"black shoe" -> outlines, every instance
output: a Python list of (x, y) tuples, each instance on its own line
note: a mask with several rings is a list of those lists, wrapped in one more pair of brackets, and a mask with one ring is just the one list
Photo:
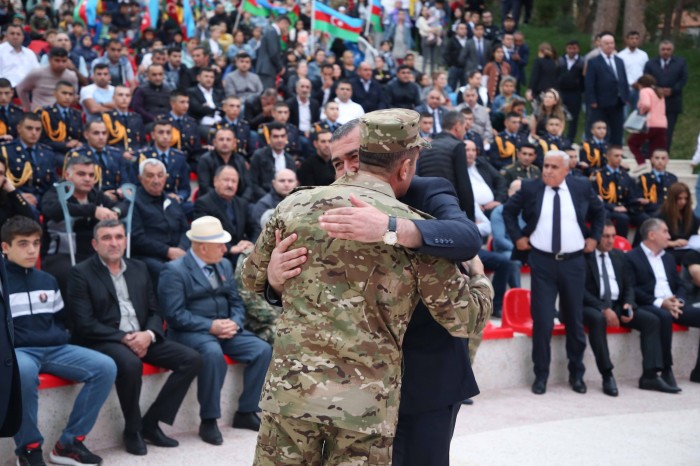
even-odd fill
[(147, 455), (147, 447), (143, 437), (141, 433), (137, 432), (133, 433), (124, 432), (123, 437), (124, 442), (126, 450), (128, 453), (139, 456)]
[(618, 390), (615, 379), (612, 374), (603, 376), (603, 392), (607, 395), (615, 397), (618, 396)]
[(102, 458), (90, 452), (80, 440), (75, 439), (73, 444), (62, 444), (57, 442), (49, 457), (51, 462), (55, 464), (78, 466), (84, 465), (87, 466), (97, 466), (102, 464)]
[(662, 378), (658, 376), (654, 377), (646, 377), (642, 376), (639, 381), (639, 388), (645, 390), (653, 390), (665, 393), (677, 394), (681, 391), (679, 388), (668, 385)]
[(569, 383), (573, 390), (574, 391), (581, 394), (585, 394), (587, 392), (587, 388), (584, 382), (581, 377), (577, 377), (571, 376), (569, 378)]
[(206, 420), (202, 420), (199, 430), (199, 435), (202, 440), (207, 443), (214, 445), (219, 445), (223, 444), (223, 438), (219, 429), (217, 425), (216, 419), (208, 419)]
[(678, 386), (671, 368), (662, 371), (661, 376), (661, 377), (666, 384), (674, 388), (678, 389), (679, 393), (681, 390)]
[(27, 448), (23, 449), (21, 454), (17, 458), (17, 466), (46, 466), (43, 457), (43, 453), (41, 447), (35, 448)]
[(232, 427), (234, 428), (247, 429), (255, 431), (259, 431), (261, 423), (260, 419), (256, 412), (249, 412), (245, 413), (241, 412), (236, 412), (233, 420)]
[(155, 427), (144, 427), (142, 433), (143, 439), (156, 446), (161, 447), (171, 448), (176, 447), (180, 444), (178, 441), (165, 435), (165, 434), (157, 424)]
[(474, 401), (470, 398), (466, 398), (468, 399), (464, 399), (462, 402), (463, 405), (473, 405), (474, 403)]
[(690, 376), (690, 380), (691, 382), (700, 383), (700, 368), (692, 370)]
[(541, 395), (547, 392), (546, 391), (547, 380), (543, 378), (536, 378), (532, 386), (532, 392), (535, 394)]

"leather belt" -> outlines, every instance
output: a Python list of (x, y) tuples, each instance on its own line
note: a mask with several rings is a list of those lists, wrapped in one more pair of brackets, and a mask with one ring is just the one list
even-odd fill
[(561, 261), (578, 257), (583, 255), (583, 250), (581, 250), (569, 253), (560, 253), (562, 252), (556, 253), (547, 252), (534, 248), (533, 247), (533, 251), (545, 256), (553, 259), (557, 261)]

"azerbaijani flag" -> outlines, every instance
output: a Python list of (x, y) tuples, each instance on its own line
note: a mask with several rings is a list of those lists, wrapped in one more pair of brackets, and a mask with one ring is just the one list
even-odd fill
[(96, 22), (97, 11), (98, 5), (98, 0), (80, 0), (78, 4), (75, 6), (74, 13), (74, 20), (82, 21), (85, 26), (88, 27), (94, 26)]
[(267, 12), (264, 7), (260, 6), (257, 0), (244, 0), (243, 5), (243, 10), (249, 13), (254, 16), (267, 16)]
[(294, 7), (288, 12), (289, 17), (291, 25), (291, 28), (295, 28), (296, 23), (299, 19), (301, 14), (300, 9), (299, 3), (295, 3)]
[(274, 16), (286, 15), (288, 11), (286, 8), (282, 7), (275, 6), (271, 4), (266, 0), (257, 0), (258, 5), (264, 8)]
[(382, 7), (381, 0), (372, 0), (371, 9), (371, 13), (370, 20), (375, 32), (383, 32), (382, 21)]
[(194, 14), (192, 10), (192, 6), (190, 0), (183, 0), (183, 23), (181, 26), (183, 33), (184, 38), (187, 39), (192, 38), (195, 34), (195, 23)]
[(344, 15), (317, 1), (314, 1), (314, 9), (313, 28), (327, 33), (340, 39), (352, 42), (358, 42), (360, 33), (362, 32), (362, 20)]

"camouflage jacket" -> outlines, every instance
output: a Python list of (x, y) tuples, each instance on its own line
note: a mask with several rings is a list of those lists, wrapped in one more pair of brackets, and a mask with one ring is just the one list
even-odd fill
[(330, 208), (350, 206), (348, 195), (352, 193), (386, 213), (406, 218), (419, 219), (424, 217), (398, 201), (388, 184), (367, 174), (349, 174), (327, 187), (300, 189), (281, 202), (258, 240), (254, 251), (242, 266), (243, 283), (250, 290), (262, 294), (266, 281), (266, 269), (275, 245), (275, 229), (280, 229), (283, 237), (295, 231), (300, 237), (293, 246), (308, 248), (308, 261), (302, 268), (302, 274), (286, 282), (283, 300), (284, 310), (277, 321), (277, 332), (272, 359), (263, 390), (260, 406), (270, 412), (368, 434), (394, 436), (398, 417), (402, 364), (401, 346), (408, 322), (417, 303), (421, 298), (434, 318), (454, 336), (467, 337), (480, 333), (490, 315), (493, 290), (488, 279), (481, 275), (468, 280), (451, 261), (418, 254), (407, 249), (378, 243), (361, 243), (329, 238), (318, 226), (318, 217)]
[(244, 303), (245, 311), (245, 320), (244, 327), (257, 335), (258, 337), (272, 345), (274, 343), (275, 335), (276, 322), (282, 308), (270, 304), (264, 299), (262, 295), (249, 291), (243, 286), (241, 273), (244, 260), (249, 256), (253, 249), (251, 247), (239, 255), (234, 277), (238, 288), (239, 294)]

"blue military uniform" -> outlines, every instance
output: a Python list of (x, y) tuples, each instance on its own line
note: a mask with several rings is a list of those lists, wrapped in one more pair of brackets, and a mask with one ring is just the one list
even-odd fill
[(480, 134), (472, 130), (468, 130), (465, 134), (464, 141), (471, 140), (476, 146), (478, 156), (485, 154), (484, 148), (483, 139)]
[(121, 113), (116, 110), (112, 110), (102, 114), (102, 119), (107, 126), (108, 134), (108, 145), (119, 150), (121, 154), (125, 151), (130, 150), (136, 154), (140, 148), (146, 145), (145, 129), (141, 115), (133, 112)]
[(191, 190), (189, 177), (190, 171), (183, 152), (174, 148), (170, 148), (167, 153), (161, 153), (153, 146), (149, 146), (142, 149), (139, 153), (137, 161), (139, 164), (148, 158), (156, 158), (163, 162), (168, 173), (168, 178), (165, 187), (165, 194), (173, 193), (177, 194), (183, 204), (188, 200), (191, 194)]
[[(635, 184), (631, 177), (623, 170), (619, 168), (614, 170), (608, 166), (607, 167), (596, 170), (590, 177), (594, 190), (603, 201), (607, 217), (615, 223), (617, 232), (619, 236), (627, 237), (630, 222), (636, 225), (640, 225), (648, 216), (640, 212), (635, 212)], [(613, 210), (617, 207), (625, 207), (628, 212), (620, 212)]]
[(579, 157), (580, 161), (588, 164), (589, 168), (589, 173), (596, 169), (605, 167), (607, 164), (606, 154), (608, 149), (608, 144), (604, 141), (596, 141), (592, 139), (591, 141), (586, 141), (582, 142)]
[(233, 122), (225, 118), (212, 126), (210, 133), (210, 140), (213, 140), (215, 132), (223, 128), (228, 128), (232, 130), (237, 140), (237, 152), (247, 159), (250, 158), (257, 147), (257, 138), (253, 138), (251, 133), (250, 126), (246, 120), (239, 118)]
[(40, 201), (42, 196), (53, 187), (53, 183), (58, 180), (54, 166), (55, 153), (48, 147), (37, 143), (31, 150), (19, 140), (15, 140), (0, 146), (0, 151), (7, 164), (7, 176), (13, 184), (20, 192), (32, 194)]
[(19, 121), (24, 113), (24, 111), (19, 107), (13, 104), (10, 104), (5, 107), (0, 107), (0, 136), (7, 135), (17, 138), (17, 126)]
[(44, 107), (36, 112), (42, 117), (42, 126), (43, 130), (40, 142), (49, 146), (59, 156), (65, 155), (70, 149), (66, 147), (66, 143), (73, 140), (81, 141), (83, 133), (83, 126), (81, 113), (73, 108), (62, 108), (56, 104)]
[(565, 151), (572, 148), (571, 142), (566, 138), (555, 136), (547, 133), (543, 136), (539, 137), (537, 144), (537, 155), (534, 164), (541, 168), (543, 165), (544, 155), (551, 150), (558, 150)]
[(195, 169), (197, 161), (203, 150), (201, 145), (198, 122), (188, 115), (180, 117), (176, 117), (172, 112), (162, 116), (164, 120), (171, 122), (173, 128), (172, 133), (171, 147), (184, 153), (186, 160)]
[(494, 139), (494, 143), (491, 149), (491, 162), (498, 170), (516, 162), (516, 157), (517, 151), (521, 144), (525, 143), (526, 139), (519, 134), (511, 134), (505, 131), (499, 133)]
[(96, 180), (98, 188), (103, 191), (115, 190), (125, 183), (134, 183), (135, 179), (132, 168), (124, 160), (121, 152), (117, 149), (106, 145), (102, 151), (98, 151), (94, 148), (86, 145), (78, 149), (73, 150), (68, 153), (66, 157), (66, 161), (71, 157), (84, 156), (91, 159), (99, 169), (96, 172)]
[(660, 208), (666, 198), (669, 187), (678, 181), (677, 177), (674, 174), (667, 172), (660, 173), (653, 169), (652, 172), (643, 174), (638, 178), (637, 185), (637, 199), (646, 199), (650, 201), (647, 205), (642, 205), (642, 210), (649, 215), (654, 215)]
[[(297, 127), (289, 123), (285, 125), (287, 132), (288, 143), (285, 147), (285, 152), (290, 154), (295, 160), (299, 157), (301, 146), (299, 131)], [(260, 125), (258, 130), (260, 147), (264, 147), (269, 145), (270, 141), (269, 123), (265, 123)]]

